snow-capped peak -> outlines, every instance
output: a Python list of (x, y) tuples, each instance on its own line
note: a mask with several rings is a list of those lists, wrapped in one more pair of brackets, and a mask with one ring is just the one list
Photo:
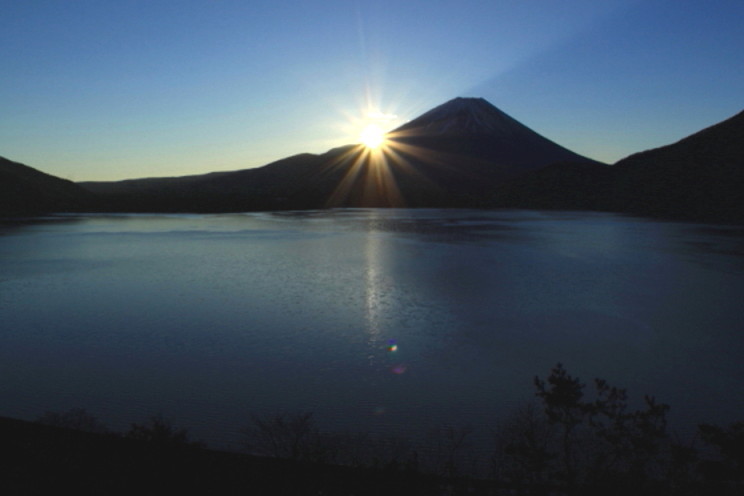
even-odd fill
[(526, 128), (517, 121), (498, 109), (483, 98), (468, 98), (458, 97), (432, 109), (397, 129), (396, 132), (403, 134), (447, 135), (480, 134), (487, 134), (510, 135), (523, 132)]

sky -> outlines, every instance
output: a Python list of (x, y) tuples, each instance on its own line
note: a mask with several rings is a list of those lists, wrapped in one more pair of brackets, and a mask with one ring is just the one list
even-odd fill
[(358, 141), (359, 133), (370, 121), (391, 129), (457, 96), (482, 97), (538, 133), (578, 153), (610, 164), (641, 150), (667, 145), (744, 110), (744, 1), (740, 0), (410, 0), (384, 1), (116, 0), (0, 0), (0, 156), (73, 181), (185, 175), (257, 167), (300, 152), (318, 153)]

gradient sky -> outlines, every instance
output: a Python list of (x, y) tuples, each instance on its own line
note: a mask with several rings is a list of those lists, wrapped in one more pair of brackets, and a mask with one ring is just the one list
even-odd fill
[(581, 154), (610, 163), (637, 151), (665, 145), (731, 116), (744, 108), (744, 0), (638, 0), (344, 1), (116, 0), (0, 0), (0, 155), (73, 181), (181, 175), (256, 167), (299, 152), (319, 153), (355, 141), (370, 113), (385, 113), (384, 125), (392, 128), (456, 96), (480, 96), (541, 134)]

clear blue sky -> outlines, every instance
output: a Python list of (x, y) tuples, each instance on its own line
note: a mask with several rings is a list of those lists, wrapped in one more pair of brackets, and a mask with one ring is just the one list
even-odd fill
[(636, 151), (668, 144), (744, 109), (744, 0), (622, 0), (358, 1), (104, 0), (0, 0), (0, 155), (71, 180), (110, 180), (136, 177), (181, 175), (256, 167), (299, 152), (319, 153), (357, 140), (358, 131), (371, 111), (397, 116), (383, 123), (396, 126), (455, 96), (481, 96), (532, 129), (577, 152), (610, 163)]

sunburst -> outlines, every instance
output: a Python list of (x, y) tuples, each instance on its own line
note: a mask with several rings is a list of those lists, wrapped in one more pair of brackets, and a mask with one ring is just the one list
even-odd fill
[(374, 150), (378, 149), (384, 145), (386, 141), (385, 131), (378, 125), (374, 123), (370, 123), (363, 128), (359, 135), (360, 143), (370, 150)]
[(407, 184), (419, 183), (426, 188), (436, 187), (427, 176), (409, 161), (418, 160), (431, 161), (431, 154), (415, 145), (406, 142), (407, 133), (389, 129), (400, 122), (396, 114), (369, 110), (361, 117), (349, 116), (345, 130), (355, 134), (357, 146), (347, 148), (324, 166), (326, 171), (344, 171), (326, 203), (329, 207), (349, 206), (364, 207), (405, 207), (407, 203), (398, 184), (398, 179), (405, 178)]

